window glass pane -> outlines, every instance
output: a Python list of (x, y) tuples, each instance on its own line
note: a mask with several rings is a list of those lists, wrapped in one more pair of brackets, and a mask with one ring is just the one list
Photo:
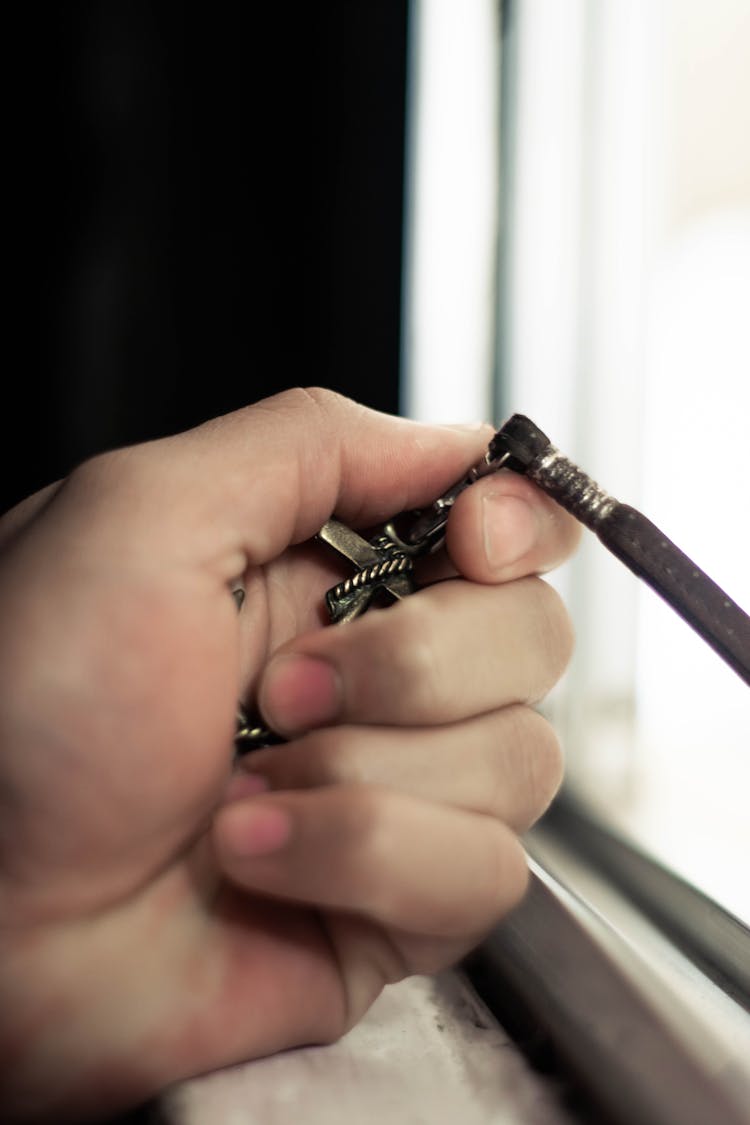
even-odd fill
[(499, 159), (499, 111), (500, 21), (497, 0), (473, 0), (461, 5), (452, 0), (412, 0), (409, 12), (410, 39), (408, 72), (403, 343), (402, 354), (402, 412), (427, 422), (478, 421), (490, 418), (495, 345)]
[[(612, 494), (641, 508), (738, 602), (750, 609), (747, 435), (750, 399), (750, 6), (743, 0), (568, 0), (516, 0), (505, 23), (503, 64), (514, 76), (502, 113), (509, 161), (502, 168), (504, 250), (501, 283), (500, 361), (505, 410), (527, 413)], [(571, 605), (579, 639), (574, 665), (549, 703), (567, 750), (570, 782), (668, 864), (749, 920), (750, 886), (745, 869), (750, 847), (750, 690), (682, 621), (589, 535), (579, 556), (555, 579)]]

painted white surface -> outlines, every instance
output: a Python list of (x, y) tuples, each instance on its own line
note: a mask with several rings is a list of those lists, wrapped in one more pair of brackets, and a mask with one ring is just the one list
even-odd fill
[(572, 1119), (558, 1106), (554, 1087), (532, 1071), (521, 1054), (459, 973), (450, 972), (434, 977), (414, 977), (386, 989), (362, 1022), (334, 1045), (296, 1050), (214, 1073), (179, 1085), (166, 1099), (163, 1112), (170, 1125), (282, 1125), (302, 1121), (309, 1125), (569, 1125)]

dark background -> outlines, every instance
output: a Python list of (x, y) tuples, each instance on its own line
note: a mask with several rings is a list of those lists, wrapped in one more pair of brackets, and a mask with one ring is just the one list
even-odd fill
[(101, 0), (97, 2), (20, 6), (6, 37), (8, 83), (6, 277), (12, 288), (5, 354), (2, 509), (67, 471), (93, 452), (175, 432), (289, 386), (323, 384), (384, 410), (397, 411), (399, 350), (407, 0), (340, 0), (303, 4), (177, 3), (140, 0)]

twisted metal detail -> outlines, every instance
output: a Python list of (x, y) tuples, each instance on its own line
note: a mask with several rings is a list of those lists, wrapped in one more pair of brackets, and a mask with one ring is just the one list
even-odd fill
[(550, 445), (544, 455), (536, 459), (527, 469), (527, 475), (538, 484), (562, 506), (588, 527), (595, 530), (598, 524), (608, 517), (617, 504), (616, 500), (611, 496), (575, 464), (560, 453), (555, 447)]
[(413, 566), (412, 559), (405, 555), (397, 554), (392, 557), (359, 570), (353, 575), (345, 579), (330, 591), (332, 597), (337, 600), (346, 597), (353, 592), (366, 586), (377, 585), (384, 579), (398, 574), (402, 574), (412, 570)]
[(406, 582), (406, 587), (399, 596), (409, 592), (413, 587), (411, 576), (413, 568), (412, 559), (407, 555), (394, 551), (391, 544), (385, 557), (361, 568), (327, 592), (326, 602), (331, 622), (336, 623), (353, 619), (363, 613), (379, 589), (388, 588), (388, 583), (394, 579)]

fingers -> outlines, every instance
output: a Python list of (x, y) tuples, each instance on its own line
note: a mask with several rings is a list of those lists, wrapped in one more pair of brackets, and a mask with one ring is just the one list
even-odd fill
[(424, 800), (451, 805), (497, 818), (519, 833), (524, 832), (542, 815), (556, 792), (562, 777), (562, 759), (559, 742), (550, 725), (535, 710), (515, 705), (456, 725), (414, 730), (346, 726), (313, 732), (289, 744), (254, 753), (243, 760), (243, 770), (232, 779), (228, 800), (254, 795), (267, 786), (274, 790), (304, 789), (335, 785), (360, 785), (389, 786)]
[(569, 619), (556, 592), (539, 579), (530, 578), (491, 588), (457, 580), (436, 585), (381, 612), (374, 612), (346, 625), (308, 633), (282, 648), (267, 666), (259, 688), (259, 705), (267, 723), (288, 737), (312, 728), (337, 723), (417, 726), (450, 723), (513, 703), (534, 701), (547, 693), (562, 673), (572, 650), (572, 637)]
[(30, 522), (49, 502), (53, 498), (59, 487), (59, 481), (43, 488), (20, 502), (4, 514), (0, 522), (0, 548), (5, 547), (12, 537)]
[(581, 526), (574, 518), (523, 476), (509, 471), (502, 471), (477, 483), (459, 496), (447, 526), (446, 543), (449, 555), (458, 572), (471, 580), (484, 583), (505, 582), (525, 575), (548, 572), (572, 554), (580, 538)]
[(148, 521), (162, 544), (177, 540), (182, 545), (188, 525), (193, 541), (205, 539), (208, 561), (216, 560), (229, 577), (274, 558), (289, 545), (311, 538), (331, 515), (361, 526), (377, 523), (404, 509), (426, 504), (458, 478), (484, 453), (492, 428), (430, 426), (377, 413), (327, 390), (297, 390), (280, 394), (179, 435), (108, 454), (76, 470), (62, 493), (81, 500), (101, 518), (102, 510), (126, 525), (129, 542), (137, 537), (131, 523)]
[(237, 885), (259, 893), (364, 916), (387, 927), (447, 939), (483, 932), (521, 898), (528, 877), (523, 850), (511, 830), (491, 817), (426, 802), (394, 790), (344, 785), (301, 792), (273, 793), (223, 807), (214, 824), (214, 842), (222, 869)]

